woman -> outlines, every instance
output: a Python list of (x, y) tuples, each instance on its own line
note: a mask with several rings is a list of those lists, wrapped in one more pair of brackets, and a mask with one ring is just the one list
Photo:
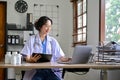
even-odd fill
[[(49, 33), (51, 29), (51, 27), (53, 23), (51, 19), (46, 16), (43, 16), (41, 17), (36, 21), (34, 25), (35, 27), (38, 32), (36, 35), (31, 36), (29, 40), (26, 43), (24, 47), (21, 52), (21, 54), (25, 55), (26, 56), (25, 58), (26, 62), (34, 63), (35, 62), (42, 57), (40, 55), (30, 56), (34, 53), (52, 54), (52, 57), (51, 62), (55, 62), (59, 60), (62, 61), (67, 61), (70, 59), (68, 58), (63, 57), (65, 56), (64, 53), (61, 48), (59, 44), (56, 39), (50, 36), (49, 37)], [(62, 75), (61, 70), (62, 69), (56, 68), (54, 69), (41, 69), (26, 71), (25, 75), (24, 76), (24, 80), (62, 80), (61, 75)]]

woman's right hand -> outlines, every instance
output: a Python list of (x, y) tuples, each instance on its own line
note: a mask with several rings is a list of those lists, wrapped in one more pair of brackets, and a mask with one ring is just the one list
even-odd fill
[(36, 54), (33, 56), (27, 56), (26, 58), (26, 62), (34, 63), (38, 61), (39, 58), (40, 60), (41, 56), (40, 54)]
[(71, 60), (72, 58), (60, 57), (59, 60), (63, 62), (67, 62)]

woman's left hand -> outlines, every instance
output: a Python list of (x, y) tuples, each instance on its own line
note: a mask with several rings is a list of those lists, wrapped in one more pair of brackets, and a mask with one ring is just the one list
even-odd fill
[(36, 55), (28, 57), (26, 57), (26, 61), (32, 63), (37, 62), (37, 60), (41, 58), (41, 55), (37, 55), (36, 53)]

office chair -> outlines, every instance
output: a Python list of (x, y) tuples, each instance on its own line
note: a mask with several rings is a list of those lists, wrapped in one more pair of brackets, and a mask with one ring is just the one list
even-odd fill
[[(71, 72), (76, 74), (79, 75), (83, 75), (87, 73), (88, 71), (89, 73), (89, 68), (64, 68), (62, 74), (62, 78), (64, 79), (65, 74), (66, 70), (67, 72)], [(79, 73), (77, 72), (81, 72), (81, 74)]]
[[(70, 72), (74, 73), (78, 75), (83, 75), (87, 73), (88, 73), (90, 68), (64, 68), (62, 73), (62, 77), (64, 80), (65, 72)], [(92, 52), (90, 58), (88, 62), (90, 62), (90, 64), (93, 60), (93, 58), (94, 54)], [(79, 72), (81, 73), (78, 73)]]

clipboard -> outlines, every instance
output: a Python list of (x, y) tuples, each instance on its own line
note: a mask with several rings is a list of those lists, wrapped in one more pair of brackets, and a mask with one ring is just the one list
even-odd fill
[(50, 62), (52, 57), (52, 54), (48, 54), (40, 53), (33, 53), (32, 56), (37, 55), (35, 54), (40, 55), (41, 55), (41, 57), (37, 62), (37, 63), (44, 62)]

